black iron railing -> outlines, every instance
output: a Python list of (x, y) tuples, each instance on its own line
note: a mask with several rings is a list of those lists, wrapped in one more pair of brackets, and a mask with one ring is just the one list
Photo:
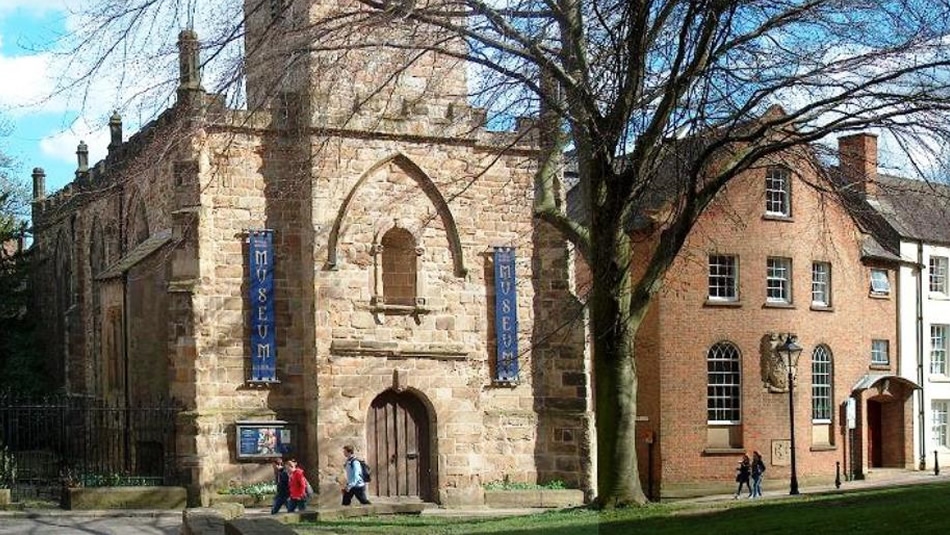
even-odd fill
[(176, 464), (175, 421), (181, 409), (173, 400), (156, 400), (130, 405), (121, 400), (110, 401), (82, 396), (56, 396), (39, 399), (24, 398), (9, 394), (0, 394), (0, 446), (11, 461), (6, 474), (0, 473), (0, 478), (6, 478), (15, 500), (28, 499), (32, 497), (57, 499), (63, 486), (108, 486), (126, 484), (176, 485), (180, 480)]

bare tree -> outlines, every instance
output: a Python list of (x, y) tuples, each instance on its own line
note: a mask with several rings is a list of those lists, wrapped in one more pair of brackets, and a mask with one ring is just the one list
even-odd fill
[[(937, 0), (349, 0), (323, 3), (291, 29), (274, 27), (295, 57), (330, 58), (343, 70), (347, 51), (370, 49), (401, 56), (406, 70), (426, 51), (472, 66), (471, 99), (489, 106), (496, 121), (524, 114), (540, 116), (546, 157), (536, 177), (535, 216), (555, 227), (586, 256), (593, 273), (589, 302), (595, 366), (599, 504), (609, 507), (643, 503), (634, 436), (637, 411), (637, 372), (633, 341), (666, 272), (704, 209), (731, 179), (772, 155), (846, 132), (874, 129), (891, 133), (906, 147), (944, 144), (950, 131), (950, 63), (946, 41), (950, 32), (950, 4)], [(87, 73), (94, 74), (104, 56), (121, 50), (102, 34), (111, 31), (121, 36), (159, 11), (180, 13), (195, 3), (171, 0), (113, 0), (96, 13), (98, 38), (83, 43), (110, 43)], [(589, 218), (577, 221), (566, 216), (557, 192), (563, 152), (571, 151)], [(668, 201), (650, 255), (635, 257), (630, 225), (654, 205), (659, 194)], [(216, 35), (205, 41), (205, 59), (214, 58), (243, 36), (240, 18), (215, 20)], [(289, 9), (293, 1), (247, 0), (248, 9)], [(674, 182), (668, 172), (670, 159), (679, 159)], [(236, 72), (219, 78), (227, 83), (239, 80)]]
[[(29, 204), (28, 192), (25, 184), (15, 181), (13, 176), (18, 164), (0, 148), (0, 247), (9, 241), (21, 237), (25, 230)], [(8, 134), (9, 125), (4, 120), (0, 119), (0, 138)], [(4, 256), (4, 251), (0, 249), (0, 256)]]

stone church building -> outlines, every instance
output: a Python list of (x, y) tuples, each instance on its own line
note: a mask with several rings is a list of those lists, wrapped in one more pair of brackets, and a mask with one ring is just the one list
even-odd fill
[[(156, 397), (173, 397), (184, 407), (178, 418), (173, 469), (203, 504), (223, 486), (267, 480), (273, 455), (297, 456), (325, 502), (338, 501), (345, 444), (354, 444), (375, 470), (371, 495), (417, 498), (447, 505), (482, 503), (482, 484), (507, 479), (524, 482), (564, 481), (568, 486), (590, 489), (592, 428), (581, 307), (571, 292), (571, 252), (562, 239), (532, 217), (533, 176), (540, 153), (533, 122), (524, 119), (513, 132), (487, 129), (484, 112), (469, 106), (465, 65), (430, 53), (415, 57), (371, 46), (342, 53), (293, 53), (296, 30), (332, 9), (337, 3), (300, 0), (247, 11), (246, 109), (232, 109), (201, 87), (198, 36), (188, 29), (180, 34), (180, 83), (175, 104), (130, 138), (123, 137), (121, 117), (113, 115), (108, 157), (90, 166), (86, 145), (79, 143), (76, 178), (60, 191), (47, 195), (42, 168), (33, 173), (36, 273), (52, 375), (71, 393), (121, 400), (131, 406)], [(147, 446), (132, 444), (134, 460), (143, 458)], [(398, 39), (412, 39), (414, 30), (400, 27)]]

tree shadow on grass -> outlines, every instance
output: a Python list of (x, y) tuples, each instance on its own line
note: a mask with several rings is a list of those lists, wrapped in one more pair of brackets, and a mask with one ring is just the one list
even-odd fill
[(516, 518), (491, 518), (468, 520), (428, 517), (392, 519), (374, 518), (359, 522), (321, 523), (319, 528), (309, 532), (363, 533), (411, 535), (511, 534), (576, 535), (606, 535), (638, 533), (668, 535), (697, 533), (707, 535), (748, 531), (771, 534), (865, 534), (905, 532), (911, 530), (917, 533), (936, 533), (945, 531), (945, 517), (939, 513), (950, 498), (950, 484), (942, 483), (911, 487), (868, 490), (826, 495), (806, 495), (796, 498), (730, 502), (699, 505), (670, 504), (650, 505), (643, 508), (600, 512), (584, 509), (551, 512)]

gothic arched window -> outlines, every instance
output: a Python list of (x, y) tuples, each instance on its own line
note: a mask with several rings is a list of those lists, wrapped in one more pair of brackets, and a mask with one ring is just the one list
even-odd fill
[(410, 232), (402, 228), (394, 227), (385, 233), (381, 241), (383, 302), (388, 305), (414, 306), (416, 302), (417, 292), (416, 278), (417, 274), (417, 252), (414, 238)]

